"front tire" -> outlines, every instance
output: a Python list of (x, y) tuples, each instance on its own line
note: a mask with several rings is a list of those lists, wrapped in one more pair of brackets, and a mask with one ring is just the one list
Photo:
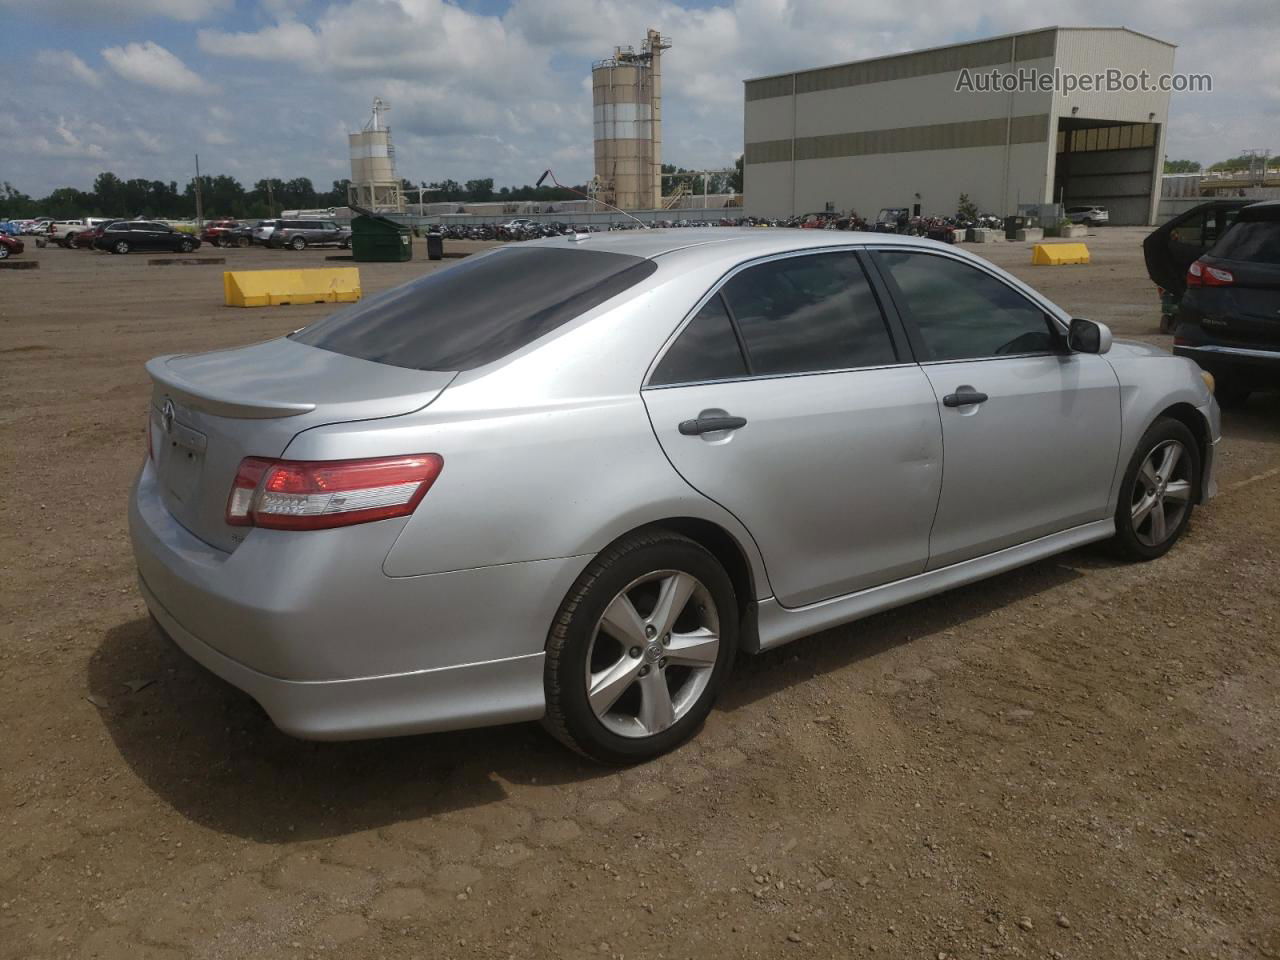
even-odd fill
[(567, 746), (602, 764), (630, 764), (651, 759), (676, 747), (694, 734), (706, 718), (731, 667), (738, 643), (738, 610), (732, 582), (716, 558), (696, 542), (673, 532), (654, 530), (625, 536), (600, 554), (574, 584), (556, 616), (549, 635), (544, 678), (547, 702), (546, 728)]
[(179, 244), (178, 251), (185, 254), (193, 252), (194, 247), (193, 243), (189, 240), (182, 240)]
[(1113, 542), (1122, 556), (1133, 561), (1152, 561), (1168, 552), (1185, 531), (1199, 496), (1201, 476), (1201, 459), (1198, 445), (1190, 430), (1183, 423), (1170, 418), (1160, 418), (1149, 428), (1140, 441), (1123, 478), (1115, 519), (1116, 534)]

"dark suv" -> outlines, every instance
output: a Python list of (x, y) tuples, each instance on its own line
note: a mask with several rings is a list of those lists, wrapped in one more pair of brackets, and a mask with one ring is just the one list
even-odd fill
[(147, 251), (166, 251), (188, 253), (200, 247), (201, 242), (198, 237), (178, 231), (164, 223), (149, 221), (115, 221), (105, 225), (92, 243), (95, 248), (109, 251), (115, 254), (126, 254), (134, 250)]
[(275, 221), (275, 228), (266, 240), (266, 246), (277, 248), (289, 247), (294, 250), (302, 250), (311, 245), (335, 245), (345, 248), (351, 245), (351, 233), (349, 228), (340, 226), (331, 221), (292, 219), (283, 219)]
[(1191, 264), (1186, 277), (1186, 288), (1175, 319), (1174, 353), (1192, 359), (1216, 378), (1216, 397), (1223, 407), (1243, 402), (1252, 391), (1280, 382), (1280, 201), (1265, 201), (1240, 208), (1234, 227), (1222, 236), (1206, 254)]

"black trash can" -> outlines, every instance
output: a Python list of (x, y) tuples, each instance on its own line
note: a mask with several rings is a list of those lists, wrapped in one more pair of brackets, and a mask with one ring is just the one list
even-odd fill
[(443, 260), (443, 237), (441, 233), (437, 232), (430, 232), (426, 238), (426, 243), (427, 255), (429, 260)]
[(1028, 219), (1026, 216), (1008, 216), (1004, 218), (1005, 240), (1017, 240), (1016, 235), (1018, 231), (1026, 227)]

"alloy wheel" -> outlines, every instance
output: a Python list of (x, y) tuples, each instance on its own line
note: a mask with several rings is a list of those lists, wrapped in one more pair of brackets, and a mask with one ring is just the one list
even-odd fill
[(585, 678), (588, 702), (597, 719), (611, 732), (630, 739), (656, 735), (676, 723), (693, 708), (706, 689), (716, 664), (720, 645), (720, 623), (717, 608), (706, 586), (692, 575), (678, 570), (655, 571), (635, 580), (614, 597), (597, 624), (588, 650)]
[(1192, 461), (1181, 442), (1171, 439), (1158, 444), (1148, 453), (1137, 473), (1131, 497), (1131, 517), (1134, 534), (1140, 543), (1150, 547), (1160, 546), (1176, 532), (1190, 505), (1193, 489), (1190, 467)]

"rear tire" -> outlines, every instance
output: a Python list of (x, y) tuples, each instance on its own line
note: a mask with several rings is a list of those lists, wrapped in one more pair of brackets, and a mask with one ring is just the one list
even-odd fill
[(570, 748), (602, 764), (629, 764), (649, 760), (678, 746), (700, 729), (730, 671), (738, 644), (738, 610), (732, 582), (716, 558), (696, 542), (672, 532), (656, 529), (623, 537), (598, 556), (575, 582), (554, 620), (548, 639), (544, 680), (548, 707), (543, 726)]
[(307, 241), (305, 237), (298, 236), (291, 239), (289, 243), (290, 247), (295, 251), (303, 251), (307, 246)]
[(10, 255), (10, 251), (8, 247), (0, 244), (0, 260), (7, 259)]
[(1166, 554), (1185, 531), (1200, 495), (1201, 459), (1198, 445), (1190, 430), (1179, 421), (1163, 416), (1150, 427), (1139, 442), (1123, 478), (1115, 517), (1116, 531), (1113, 544), (1121, 556), (1132, 561), (1150, 561)]
[(236, 245), (240, 248), (246, 248), (250, 246), (251, 242), (250, 238), (246, 237), (239, 237), (236, 241)]
[(128, 242), (124, 240), (117, 240), (112, 247), (112, 253), (121, 255), (128, 254), (130, 250), (130, 246)]

